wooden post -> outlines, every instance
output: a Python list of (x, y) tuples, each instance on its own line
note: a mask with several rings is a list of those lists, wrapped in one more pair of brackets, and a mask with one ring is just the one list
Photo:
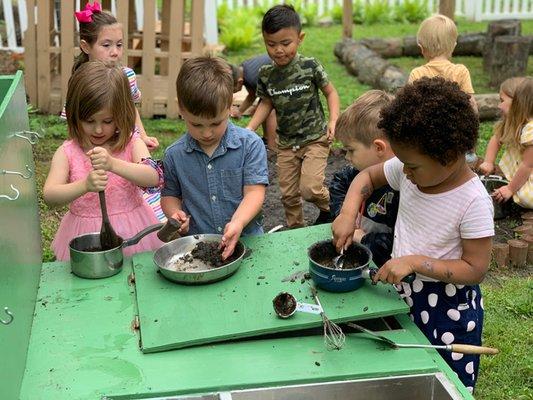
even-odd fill
[(204, 27), (204, 0), (197, 0), (192, 2), (191, 15), (191, 51), (194, 56), (202, 54), (204, 43), (203, 35)]
[(155, 0), (144, 0), (143, 32), (142, 65), (142, 99), (141, 112), (142, 116), (150, 118), (153, 116), (154, 97), (154, 93), (155, 51)]
[(527, 264), (529, 265), (533, 265), (533, 234), (527, 234), (529, 235), (524, 235), (522, 238), (522, 240), (528, 244)]
[(67, 1), (61, 3), (61, 31), (60, 33), (61, 37), (60, 41), (61, 45), (61, 104), (65, 103), (69, 80), (74, 61), (74, 3)]
[(182, 45), (184, 22), (184, 0), (172, 0), (170, 8), (170, 22), (168, 52), (168, 63), (169, 67), (168, 76), (167, 107), (167, 118), (177, 118), (179, 115), (176, 92), (176, 79), (183, 60), (182, 59), (181, 45)]
[(453, 20), (454, 20), (455, 8), (455, 0), (440, 0), (439, 3), (439, 14), (445, 15), (446, 16)]
[(493, 260), (499, 268), (503, 268), (507, 266), (508, 262), (509, 254), (509, 244), (503, 243), (495, 243), (493, 244), (492, 253), (492, 258)]
[(128, 61), (129, 39), (128, 41), (129, 35), (129, 1), (119, 1), (116, 6), (117, 8), (116, 10), (118, 22), (122, 24), (123, 38), (123, 53), (121, 63), (126, 66), (128, 65)]
[(29, 103), (37, 107), (38, 103), (37, 67), (36, 29), (34, 8), (35, 10), (35, 0), (27, 0), (26, 2), (27, 12), (26, 10), (28, 26), (24, 36), (24, 59), (25, 69), (24, 74), (26, 91), (29, 97)]
[(520, 36), (507, 36), (499, 36), (495, 38), (494, 42), (492, 62), (489, 68), (489, 74), (490, 80), (489, 85), (494, 88), (499, 88), (500, 84), (507, 79), (513, 77), (526, 75), (530, 42), (529, 38)]
[(523, 235), (532, 234), (533, 234), (533, 230), (531, 225), (526, 224), (514, 228), (513, 231), (519, 236), (517, 237), (522, 237)]
[(509, 247), (509, 261), (511, 266), (518, 267), (522, 267), (526, 265), (528, 253), (528, 244), (521, 240), (512, 239), (508, 241)]
[(51, 78), (50, 69), (51, 65), (50, 60), (50, 32), (51, 28), (50, 23), (50, 3), (46, 0), (37, 0), (38, 13), (37, 38), (37, 72), (38, 98), (37, 105), (43, 112), (48, 112), (50, 103), (50, 83)]
[(343, 38), (353, 38), (353, 17), (352, 19), (353, 11), (353, 5), (352, 0), (343, 0)]

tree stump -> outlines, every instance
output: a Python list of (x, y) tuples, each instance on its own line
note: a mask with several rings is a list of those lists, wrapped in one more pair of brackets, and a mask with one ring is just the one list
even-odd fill
[(361, 40), (362, 44), (366, 46), (370, 49), (376, 52), (384, 58), (388, 58), (401, 57), (403, 54), (403, 40), (400, 38), (365, 38)]
[(365, 58), (360, 64), (359, 67), (359, 72), (358, 77), (361, 82), (368, 85), (374, 87), (378, 86), (379, 81), (382, 76), (384, 72), (390, 65), (390, 63), (375, 53), (377, 56)]
[(420, 48), (418, 46), (417, 41), (415, 36), (408, 36), (403, 38), (403, 56), (412, 56), (410, 57), (422, 56)]
[(468, 33), (466, 34), (462, 34), (458, 36), (457, 43), (452, 56), (482, 56), (486, 38), (484, 33)]
[(503, 268), (507, 266), (508, 262), (509, 254), (509, 245), (506, 243), (495, 243), (493, 244), (492, 253), (492, 258), (493, 260), (499, 268)]
[[(501, 20), (490, 22), (488, 26), (483, 53), (483, 68), (485, 72), (490, 72), (494, 57), (493, 46), (496, 37), (504, 35), (516, 36), (520, 36), (521, 32), (521, 24), (520, 20), (511, 19), (507, 20)], [(499, 57), (496, 53), (496, 58)]]
[(512, 240), (508, 240), (509, 248), (509, 262), (511, 266), (518, 267), (522, 267), (526, 265), (528, 253), (528, 245), (525, 241), (514, 239), (510, 239)]
[(494, 88), (499, 88), (500, 84), (507, 79), (513, 77), (526, 75), (527, 65), (529, 53), (529, 38), (518, 36), (499, 36), (494, 40), (493, 51), (493, 58), (488, 71), (490, 80), (489, 85)]
[(480, 121), (489, 120), (494, 120), (500, 117), (501, 113), (498, 107), (500, 103), (499, 94), (495, 93), (496, 94), (473, 94), (478, 107), (479, 117)]
[(407, 82), (408, 77), (398, 66), (390, 65), (384, 70), (383, 74), (379, 80), (378, 85), (381, 89), (389, 93), (396, 93), (397, 90), (404, 86)]
[(524, 235), (533, 234), (533, 230), (531, 226), (528, 224), (524, 225), (522, 225), (514, 228), (513, 230), (518, 236), (520, 238)]
[(528, 244), (527, 264), (529, 265), (533, 265), (533, 235), (531, 234), (527, 234), (529, 235), (524, 235), (522, 238), (522, 240)]

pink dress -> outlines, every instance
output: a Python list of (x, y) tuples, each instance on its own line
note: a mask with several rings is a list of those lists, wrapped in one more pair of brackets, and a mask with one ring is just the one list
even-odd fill
[[(118, 235), (125, 239), (129, 239), (146, 227), (159, 222), (150, 206), (144, 201), (139, 187), (118, 175), (108, 172), (108, 184), (105, 190), (107, 209), (111, 224)], [(70, 205), (69, 210), (62, 219), (60, 226), (52, 243), (52, 247), (58, 261), (66, 261), (70, 259), (69, 248), (69, 242), (74, 238), (85, 233), (100, 232), (102, 219), (98, 193), (89, 192), (73, 201)], [(92, 169), (90, 160), (79, 145), (73, 139), (63, 142), (63, 148), (69, 163), (69, 183), (85, 179)], [(140, 252), (158, 249), (162, 244), (155, 232), (146, 236), (137, 244), (123, 248), (124, 255), (130, 255)], [(132, 162), (133, 141), (130, 141), (124, 150), (119, 153), (114, 153), (113, 157)]]

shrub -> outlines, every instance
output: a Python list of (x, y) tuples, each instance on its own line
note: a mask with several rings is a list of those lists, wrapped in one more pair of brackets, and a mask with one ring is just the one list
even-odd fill
[(394, 7), (394, 20), (398, 22), (404, 22), (415, 23), (420, 22), (429, 16), (428, 4), (427, 0), (404, 0), (402, 3), (398, 4)]
[(331, 15), (333, 22), (338, 24), (342, 23), (343, 12), (343, 8), (341, 5), (337, 4), (335, 4), (332, 9), (331, 11)]
[[(226, 15), (225, 13), (223, 22), (220, 26), (220, 32), (219, 39), (226, 47), (229, 51), (236, 51), (251, 47), (253, 45), (258, 41), (261, 36), (258, 27), (258, 21), (254, 10), (243, 8), (227, 11)], [(219, 10), (222, 8), (222, 4), (219, 8)]]
[(358, 0), (354, 1), (353, 6), (352, 19), (355, 24), (362, 24), (364, 20), (364, 6), (362, 2), (362, 0)]
[(364, 14), (363, 23), (369, 25), (377, 23), (387, 23), (391, 21), (391, 10), (388, 4), (387, 0), (374, 0), (376, 1), (366, 3), (364, 6)]

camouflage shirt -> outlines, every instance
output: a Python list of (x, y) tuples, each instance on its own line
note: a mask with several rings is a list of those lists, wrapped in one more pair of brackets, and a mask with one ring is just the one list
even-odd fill
[(324, 113), (319, 96), (318, 89), (326, 86), (329, 82), (327, 75), (322, 65), (315, 59), (311, 57), (302, 57), (298, 53), (289, 65), (281, 67), (273, 65), (265, 65), (260, 69), (256, 95), (261, 98), (267, 98), (271, 100), (276, 111), (277, 127), (280, 148), (285, 148), (297, 145), (301, 145), (318, 139), (326, 133), (327, 125)]

